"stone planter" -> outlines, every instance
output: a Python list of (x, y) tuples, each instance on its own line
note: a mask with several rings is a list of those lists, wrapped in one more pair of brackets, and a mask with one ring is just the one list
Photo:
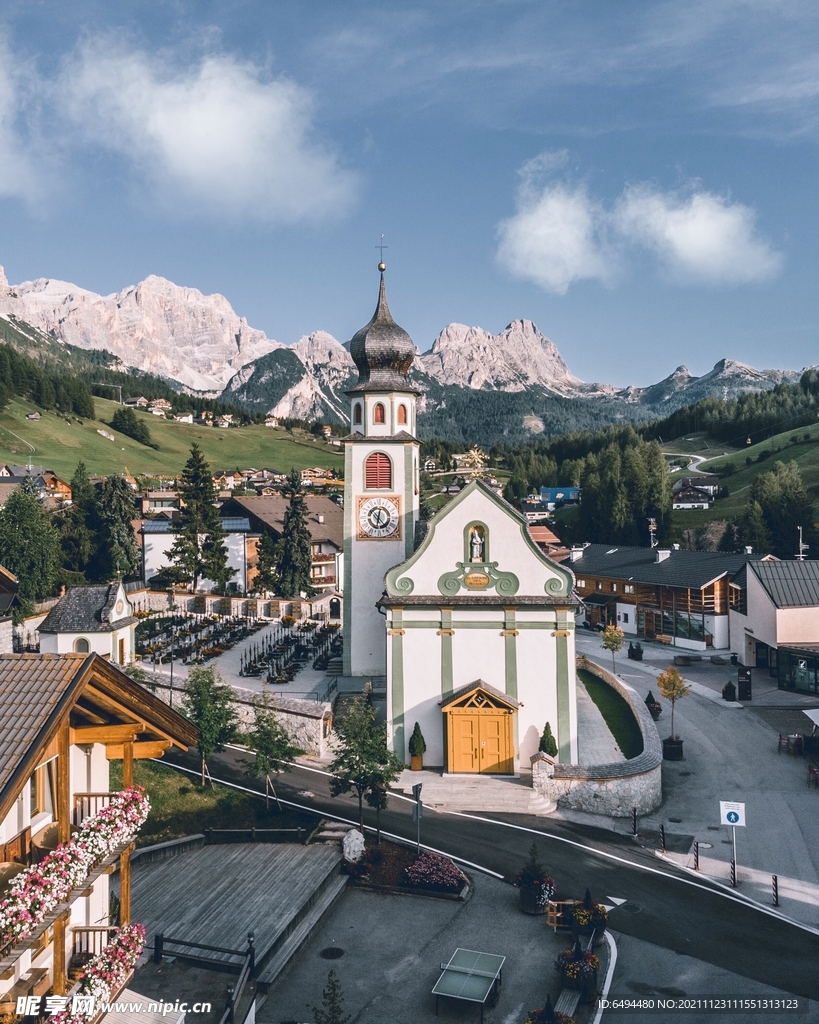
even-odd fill
[(412, 771), (421, 771), (423, 768), (423, 755), (417, 755), (411, 754), (411, 762), (410, 767)]
[(665, 760), (678, 761), (683, 759), (683, 740), (676, 737), (669, 737), (662, 740), (663, 750), (663, 757)]
[(542, 915), (547, 913), (548, 901), (544, 902), (542, 906), (538, 905), (538, 897), (540, 893), (539, 889), (525, 888), (519, 888), (519, 907), (522, 912), (532, 915)]
[(561, 972), (562, 983), (563, 987), (571, 990), (580, 992), (580, 999), (581, 1003), (588, 1003), (595, 999), (597, 992), (597, 971), (582, 973), (576, 977), (569, 977)]

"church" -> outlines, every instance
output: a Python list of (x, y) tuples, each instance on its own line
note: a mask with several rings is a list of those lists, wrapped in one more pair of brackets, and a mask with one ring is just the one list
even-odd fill
[(363, 681), (386, 676), (389, 747), (408, 762), (408, 740), (417, 721), (426, 742), (425, 765), (442, 767), (445, 773), (513, 774), (535, 754), (547, 721), (556, 737), (559, 763), (577, 762), (577, 726), (574, 615), (578, 602), (571, 570), (546, 558), (531, 538), (524, 518), (477, 477), (426, 524), (419, 516), (419, 442), (416, 435), (416, 405), (419, 394), (408, 378), (416, 346), (389, 313), (382, 262), (378, 303), (371, 321), (353, 336), (349, 348), (360, 378), (349, 392), (351, 433), (345, 440), (344, 559), (344, 675)]

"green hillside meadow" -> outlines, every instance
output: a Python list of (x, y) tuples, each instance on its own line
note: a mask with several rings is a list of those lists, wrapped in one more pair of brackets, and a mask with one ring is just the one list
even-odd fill
[[(0, 415), (0, 462), (15, 464), (33, 463), (51, 468), (61, 477), (69, 479), (80, 460), (84, 461), (90, 474), (105, 475), (128, 472), (133, 475), (174, 475), (182, 469), (194, 441), (199, 445), (213, 470), (255, 467), (285, 472), (315, 466), (341, 470), (344, 461), (340, 450), (306, 433), (262, 426), (223, 429), (181, 424), (141, 412), (159, 449), (154, 450), (111, 430), (109, 423), (118, 406), (116, 402), (94, 398), (97, 420), (80, 421), (72, 417), (70, 422), (54, 412), (43, 412), (27, 401), (12, 400)], [(37, 410), (42, 413), (39, 421), (26, 420), (26, 413)], [(113, 442), (96, 433), (99, 427), (116, 436)]]
[[(720, 474), (728, 462), (733, 463), (737, 471), (722, 480), (730, 492), (728, 497), (717, 500), (710, 510), (678, 511), (673, 513), (673, 522), (683, 530), (717, 520), (734, 520), (744, 511), (749, 495), (749, 488), (758, 474), (771, 471), (776, 461), (787, 463), (794, 461), (798, 464), (805, 486), (816, 507), (819, 496), (819, 423), (786, 431), (759, 443), (706, 460), (699, 467), (699, 472)], [(690, 449), (694, 454), (709, 456), (701, 442), (680, 440), (663, 446), (670, 452), (683, 452)], [(693, 474), (688, 470), (682, 470), (674, 475), (674, 479)], [(746, 466), (746, 459), (752, 459), (751, 465)], [(762, 453), (767, 457), (757, 461)]]

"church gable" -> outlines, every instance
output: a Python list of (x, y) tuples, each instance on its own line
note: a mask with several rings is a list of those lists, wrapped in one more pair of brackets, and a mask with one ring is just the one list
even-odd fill
[(427, 596), (436, 600), (473, 595), (508, 600), (540, 598), (547, 602), (570, 598), (574, 581), (571, 571), (549, 560), (532, 541), (525, 521), (508, 504), (475, 479), (430, 522), (428, 535), (417, 551), (405, 562), (389, 571), (385, 581), (388, 595), (394, 598)]

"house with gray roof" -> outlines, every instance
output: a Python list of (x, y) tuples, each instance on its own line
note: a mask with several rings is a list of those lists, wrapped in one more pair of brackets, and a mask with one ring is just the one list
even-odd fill
[[(256, 544), (259, 535), (252, 530), (248, 516), (222, 516), (222, 523), (225, 533), (225, 544), (228, 554), (228, 566), (236, 571), (230, 582), (241, 594), (248, 590), (248, 567), (254, 563)], [(138, 532), (142, 549), (143, 580), (147, 586), (163, 570), (172, 566), (171, 548), (176, 538), (172, 522), (166, 518), (155, 518), (144, 521)], [(199, 591), (211, 591), (214, 585), (212, 581), (204, 579), (199, 582)]]
[(121, 581), (108, 584), (69, 588), (39, 626), (40, 648), (42, 653), (64, 654), (69, 653), (96, 653), (118, 665), (129, 665), (134, 659), (134, 636), (137, 619)]
[(777, 680), (780, 688), (819, 694), (819, 560), (789, 561), (767, 560), (760, 562), (749, 562), (742, 573), (736, 575), (730, 585), (730, 623), (732, 646), (744, 666), (765, 670)]
[(668, 548), (646, 548), (600, 544), (587, 544), (573, 549), (563, 563), (571, 568), (576, 577), (576, 591), (585, 605), (582, 615), (592, 626), (617, 625), (627, 634), (696, 651), (712, 648), (729, 648), (729, 582), (747, 564), (764, 558), (747, 550), (741, 554), (681, 550), (678, 545)]

